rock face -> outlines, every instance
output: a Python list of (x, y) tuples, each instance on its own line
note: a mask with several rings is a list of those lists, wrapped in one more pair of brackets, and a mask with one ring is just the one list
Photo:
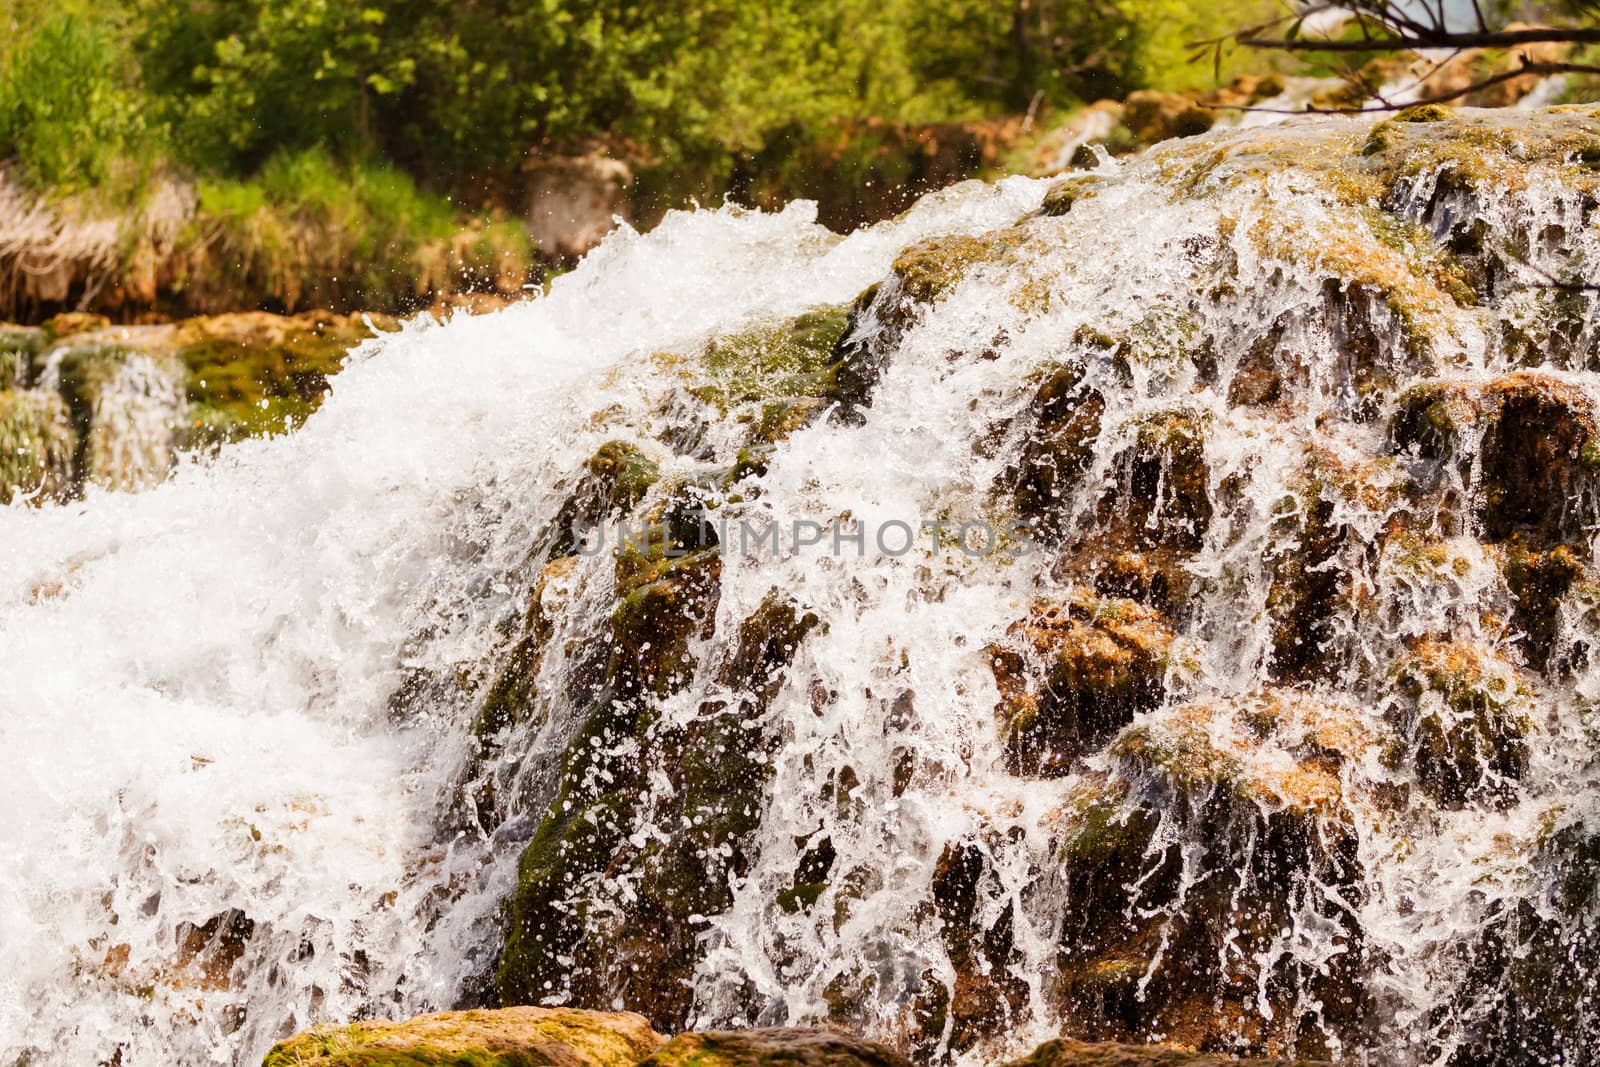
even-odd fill
[[(526, 553), (527, 603), (477, 704), (478, 761), (463, 782), (486, 829), (517, 812), (527, 821), (493, 984), (500, 1001), (632, 1007), (668, 1033), (702, 1021), (822, 1022), (888, 1040), (900, 1054), (934, 1062), (999, 1047), (1024, 1024), (1063, 1033), (1027, 1064), (1187, 1062), (1177, 1048), (1321, 1059), (1397, 1055), (1391, 1028), (1451, 1067), (1496, 1063), (1496, 1035), (1526, 1034), (1553, 1057), (1595, 1036), (1578, 1002), (1541, 990), (1535, 974), (1567, 974), (1560, 944), (1588, 960), (1591, 904), (1577, 861), (1590, 840), (1587, 704), (1600, 629), (1593, 561), (1600, 445), (1588, 300), (1515, 281), (1596, 257), (1586, 225), (1600, 194), (1589, 159), (1600, 125), (1589, 110), (1505, 119), (1422, 107), (1381, 121), (1208, 135), (1158, 149), (1123, 170), (1065, 179), (1014, 222), (909, 241), (854, 302), (756, 322), (649, 357), (570, 471)], [(1011, 520), (1028, 552), (954, 562), (934, 548), (909, 560), (738, 543), (738, 523), (760, 515), (842, 517), (899, 493), (939, 516), (979, 513)], [(782, 1054), (751, 1033), (678, 1037), (650, 1062), (835, 1062), (815, 1037)], [(1473, 825), (1546, 825), (1543, 844), (1473, 851)], [(1131, 206), (1160, 194), (1171, 230), (1129, 228)], [(610, 523), (633, 533), (596, 553), (576, 531)], [(1130, 101), (1133, 121), (1179, 123), (1166, 101)], [(1466, 850), (1497, 880), (1438, 875)], [(844, 454), (873, 490), (843, 489), (828, 467)], [(1137, 266), (1099, 243), (1108, 231), (1140, 249)]]
[(517, 1007), (491, 1011), (478, 1010), (425, 1015), (401, 1022), (367, 1021), (310, 1030), (278, 1044), (267, 1055), (262, 1067), (420, 1067), (437, 1064), (471, 1064), (475, 1067), (633, 1067), (661, 1044), (662, 1040), (638, 1014)]

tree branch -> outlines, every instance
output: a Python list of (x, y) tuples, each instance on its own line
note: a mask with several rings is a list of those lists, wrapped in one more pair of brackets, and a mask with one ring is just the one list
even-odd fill
[(1600, 28), (1564, 28), (1544, 27), (1490, 32), (1416, 32), (1367, 40), (1276, 39), (1246, 38), (1238, 41), (1242, 46), (1260, 49), (1288, 51), (1314, 51), (1360, 53), (1426, 50), (1430, 49), (1503, 48), (1539, 43), (1600, 44)]
[(1519, 68), (1488, 77), (1456, 90), (1403, 103), (1391, 103), (1380, 98), (1377, 106), (1321, 108), (1309, 104), (1299, 109), (1254, 107), (1235, 105), (1203, 105), (1215, 110), (1255, 111), (1279, 114), (1359, 114), (1402, 110), (1412, 106), (1450, 102), (1482, 89), (1527, 75), (1544, 76), (1565, 73), (1579, 73), (1600, 74), (1600, 66), (1587, 64), (1530, 61), (1525, 56)]

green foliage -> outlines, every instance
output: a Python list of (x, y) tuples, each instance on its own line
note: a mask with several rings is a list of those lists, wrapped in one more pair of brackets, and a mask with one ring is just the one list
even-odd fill
[(0, 158), (13, 155), (20, 161), (25, 180), (67, 191), (103, 184), (118, 176), (113, 170), (129, 158), (144, 155), (148, 144), (159, 139), (160, 131), (147, 123), (139, 94), (130, 87), (130, 63), (125, 49), (112, 24), (69, 9), (54, 10), (8, 39), (0, 52)]
[(532, 247), (524, 229), (516, 223), (477, 220), (465, 225), (447, 199), (421, 191), (407, 174), (377, 161), (338, 166), (320, 148), (274, 154), (250, 180), (208, 179), (199, 182), (199, 208), (195, 225), (200, 246), (215, 247), (222, 281), (241, 290), (266, 294), (286, 311), (309, 306), (401, 306), (436, 292), (489, 285), (502, 275), (520, 280), (532, 264)]

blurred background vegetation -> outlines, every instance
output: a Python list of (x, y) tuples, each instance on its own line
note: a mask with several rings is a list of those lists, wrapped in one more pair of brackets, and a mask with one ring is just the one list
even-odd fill
[[(1229, 49), (1195, 60), (1192, 46), (1282, 10), (1274, 0), (650, 0), (0, 0), (0, 258), (47, 246), (76, 264), (58, 284), (40, 282), (49, 265), (0, 272), (0, 318), (32, 292), (41, 307), (169, 304), (177, 312), (221, 306), (403, 308), (457, 288), (518, 288), (542, 269), (524, 224), (529, 159), (600, 153), (628, 165), (631, 216), (644, 224), (671, 207), (734, 198), (768, 207), (799, 195), (823, 200), (823, 220), (842, 227), (903, 208), (940, 151), (982, 155), (1017, 142), (1016, 134), (1097, 100), (1143, 90), (1198, 91), (1287, 60), (1302, 71), (1319, 60)], [(108, 211), (124, 221), (111, 237), (70, 225)], [(28, 231), (26, 206), (48, 205), (56, 229)], [(116, 278), (96, 289), (96, 270), (114, 261)]]

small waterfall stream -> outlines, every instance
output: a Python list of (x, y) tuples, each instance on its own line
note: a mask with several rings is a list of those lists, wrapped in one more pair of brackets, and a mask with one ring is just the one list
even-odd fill
[[(810, 207), (675, 213), (650, 234), (618, 233), (541, 298), (490, 316), (414, 321), (355, 350), (326, 403), (295, 433), (188, 458), (157, 488), (0, 511), (0, 856), (0, 1064), (256, 1063), (275, 1039), (316, 1022), (502, 1001), (643, 1010), (658, 1027), (834, 1023), (940, 1063), (994, 1064), (1058, 1033), (1385, 1065), (1588, 1064), (1600, 1030), (1592, 995), (1600, 856), (1595, 727), (1600, 641), (1600, 384), (1594, 296), (1600, 119), (1589, 109), (1303, 121), (1182, 140), (1059, 182), (969, 183), (925, 198), (903, 217), (841, 238), (816, 224)], [(622, 551), (589, 551), (574, 524), (641, 531)]]

